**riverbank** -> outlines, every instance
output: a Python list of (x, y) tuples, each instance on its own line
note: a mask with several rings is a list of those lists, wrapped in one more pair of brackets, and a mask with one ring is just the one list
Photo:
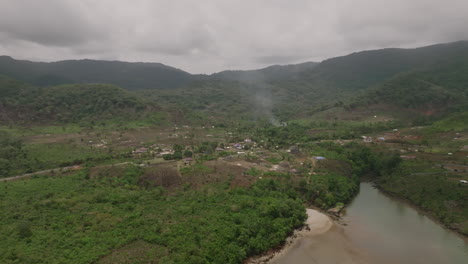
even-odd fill
[(436, 223), (442, 227), (451, 231), (458, 235), (464, 240), (468, 242), (468, 233), (462, 231), (460, 224), (454, 223), (449, 224), (444, 222), (432, 211), (428, 208), (423, 207), (414, 202), (410, 199), (397, 193), (387, 189), (383, 187), (376, 183), (372, 183), (372, 186), (381, 191), (385, 195), (391, 198), (399, 201), (403, 203), (417, 211), (426, 216)]
[(293, 235), (287, 238), (286, 241), (282, 247), (272, 250), (261, 256), (251, 258), (246, 261), (245, 264), (264, 264), (271, 263), (285, 255), (291, 249), (304, 237), (310, 237), (315, 236), (326, 233), (328, 231), (334, 226), (334, 222), (326, 215), (314, 209), (305, 209), (308, 217), (304, 224), (302, 228), (294, 231)]

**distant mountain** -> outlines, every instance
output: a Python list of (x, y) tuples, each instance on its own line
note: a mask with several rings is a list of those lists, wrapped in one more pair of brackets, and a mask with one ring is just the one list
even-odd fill
[(136, 63), (116, 61), (87, 60), (70, 60), (46, 63), (44, 62), (34, 62), (22, 60), (16, 60), (7, 56), (0, 56), (0, 73), (18, 80), (30, 83), (34, 85), (41, 86), (81, 83), (104, 83), (111, 84), (123, 87), (129, 90), (142, 89), (164, 89), (178, 87), (190, 81), (192, 77), (190, 74), (181, 70), (158, 63)]
[(297, 77), (301, 72), (315, 68), (320, 63), (314, 62), (305, 62), (305, 63), (286, 65), (275, 65), (267, 67), (262, 69), (252, 70), (247, 70), (243, 71), (239, 70), (224, 71), (210, 75), (208, 78), (218, 80), (226, 80), (233, 81), (248, 82), (252, 83), (257, 82), (268, 82), (275, 81), (283, 79), (289, 79)]
[[(448, 65), (456, 61), (462, 62), (467, 61), (468, 47), (468, 41), (461, 41), (452, 43), (435, 45), (412, 49), (385, 49), (359, 52), (326, 60), (320, 63), (307, 63), (295, 65), (279, 66), (272, 66), (264, 69), (248, 71), (226, 71), (208, 76), (212, 79), (232, 82), (231, 87), (240, 91), (241, 94), (251, 94), (244, 100), (261, 106), (262, 102), (267, 101), (267, 108), (276, 115), (286, 119), (300, 116), (305, 117), (309, 115), (310, 111), (320, 111), (324, 108), (324, 104), (332, 105), (340, 101), (347, 101), (391, 80), (395, 81), (396, 76), (405, 75), (415, 71), (427, 71), (438, 72), (437, 65)], [(407, 95), (411, 97), (412, 91), (407, 91)]]
[[(153, 100), (160, 106), (171, 111), (177, 120), (186, 117), (211, 119), (215, 116), (232, 119), (240, 118), (257, 120), (259, 116), (272, 120), (286, 120), (296, 118), (305, 118), (315, 113), (337, 106), (357, 106), (384, 105), (396, 108), (424, 111), (449, 112), (463, 107), (462, 101), (466, 99), (468, 52), (468, 41), (462, 41), (411, 49), (385, 49), (359, 52), (344, 56), (329, 59), (319, 63), (311, 62), (292, 65), (275, 65), (263, 69), (243, 71), (225, 71), (209, 75), (192, 75), (186, 72), (157, 63), (133, 63), (113, 61), (98, 61), (88, 60), (41, 63), (15, 60), (9, 57), (0, 57), (0, 73), (31, 83), (39, 87), (60, 84), (105, 83), (117, 85), (128, 90), (139, 90), (145, 97)], [(67, 90), (70, 95), (74, 93), (73, 89), (82, 89), (77, 86), (71, 86)], [(122, 95), (122, 90), (115, 91)]]
[(345, 56), (329, 59), (322, 62), (316, 67), (302, 72), (299, 78), (302, 82), (317, 83), (326, 83), (330, 86), (336, 87), (343, 91), (350, 90), (360, 90), (388, 79), (402, 72), (429, 67), (439, 64), (449, 62), (463, 55), (468, 53), (468, 41), (461, 41), (452, 43), (435, 45), (412, 49), (398, 49), (392, 48), (358, 52)]
[(145, 114), (158, 109), (154, 103), (147, 102), (135, 95), (121, 88), (112, 85), (104, 84), (76, 84), (45, 87), (36, 87), (12, 79), (4, 76), (0, 76), (0, 122), (7, 123), (27, 123), (46, 124), (57, 122), (99, 121), (118, 118), (123, 119), (141, 118)]

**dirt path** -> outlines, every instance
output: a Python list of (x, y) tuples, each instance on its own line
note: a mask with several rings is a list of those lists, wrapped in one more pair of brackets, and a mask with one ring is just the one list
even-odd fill
[(49, 173), (53, 173), (69, 171), (77, 170), (81, 169), (81, 166), (69, 166), (67, 167), (66, 167), (51, 169), (40, 171), (29, 173), (24, 174), (10, 177), (5, 178), (1, 178), (0, 181), (10, 181), (27, 178), (31, 177), (35, 175), (41, 175)]
[[(19, 175), (5, 178), (0, 178), (0, 182), (2, 181), (4, 182), (16, 180), (29, 178), (35, 175), (42, 175), (50, 173), (60, 173), (70, 171), (76, 171), (82, 169), (82, 165), (73, 165), (75, 166), (70, 166), (58, 168), (51, 169), (40, 171), (29, 173)], [(131, 162), (120, 162), (122, 163), (109, 164), (96, 166), (93, 168), (98, 168), (114, 166), (120, 166), (128, 164), (138, 165), (138, 164)], [(168, 163), (176, 162), (172, 160), (168, 161), (164, 160), (156, 163), (151, 163), (153, 164)]]
[[(42, 175), (50, 173), (60, 173), (70, 171), (76, 171), (82, 169), (82, 165), (73, 165), (75, 166), (70, 166), (58, 168), (51, 169), (40, 171), (29, 173), (19, 175), (5, 178), (0, 178), (0, 181), (7, 182), (5, 181), (10, 181), (22, 179), (29, 178), (36, 175)], [(121, 163), (113, 164), (97, 166), (96, 167), (117, 166), (126, 165), (124, 164), (128, 164), (131, 162), (123, 162)]]

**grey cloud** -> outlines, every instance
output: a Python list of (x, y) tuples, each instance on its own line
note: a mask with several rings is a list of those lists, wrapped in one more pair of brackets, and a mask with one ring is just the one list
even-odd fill
[(276, 64), (287, 64), (296, 63), (296, 62), (304, 59), (304, 57), (307, 57), (305, 53), (301, 55), (274, 55), (255, 57), (254, 62), (261, 64), (269, 64), (267, 65)]
[(207, 73), (229, 69), (253, 69), (275, 64), (286, 64), (310, 60), (317, 61), (365, 49), (391, 47), (412, 47), (443, 42), (468, 39), (468, 2), (464, 0), (392, 0), (332, 0), (328, 1), (312, 0), (257, 0), (248, 2), (229, 0), (134, 0), (42, 0), (0, 0), (0, 53), (23, 59), (48, 61), (53, 60), (86, 58), (160, 62), (195, 73)]
[(144, 52), (153, 52), (160, 53), (177, 56), (189, 55), (192, 53), (207, 51), (213, 46), (213, 40), (210, 35), (202, 30), (193, 28), (188, 28), (180, 32), (179, 32), (174, 36), (164, 36), (153, 38), (149, 37), (148, 41), (136, 43), (135, 48)]
[(379, 0), (375, 1), (366, 1), (350, 2), (342, 8), (358, 11), (356, 12), (341, 12), (338, 22), (337, 31), (352, 49), (356, 49), (397, 46), (402, 47), (423, 45), (433, 43), (454, 41), (468, 38), (466, 27), (468, 20), (468, 2), (461, 0), (451, 0), (441, 1), (429, 0), (395, 1), (390, 2), (386, 1)]
[(70, 1), (53, 0), (45, 1), (19, 0), (17, 1), (2, 1), (0, 4), (0, 32), (8, 36), (13, 40), (21, 40), (36, 43), (47, 46), (77, 46), (86, 42), (86, 41), (98, 38), (105, 33), (95, 30), (100, 27), (89, 22), (81, 9)]

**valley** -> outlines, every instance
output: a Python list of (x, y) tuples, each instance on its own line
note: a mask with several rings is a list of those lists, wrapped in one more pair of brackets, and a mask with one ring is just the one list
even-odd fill
[[(210, 75), (193, 75), (165, 65), (83, 60), (48, 63), (17, 61), (9, 57), (0, 57), (0, 129), (0, 233), (1, 263), (242, 263), (255, 256), (270, 255), (282, 248), (295, 230), (308, 230), (306, 208), (313, 208), (329, 216), (338, 225), (348, 220), (347, 211), (354, 217), (374, 214), (380, 208), (363, 205), (367, 213), (354, 213), (355, 203), (372, 201), (367, 195), (379, 196), (365, 182), (370, 182), (382, 192), (420, 210), (433, 229), (445, 227), (447, 236), (468, 236), (468, 79), (468, 43), (463, 41), (413, 49), (389, 49), (360, 52), (315, 63), (271, 67), (250, 71), (228, 71)], [(385, 221), (379, 220), (359, 226), (362, 231), (375, 226), (384, 231), (383, 240), (390, 236)], [(325, 240), (318, 237), (311, 240), (329, 250)], [(334, 228), (323, 237), (340, 236)], [(465, 257), (466, 244), (455, 254)], [(397, 210), (389, 205), (387, 211), (394, 217)], [(374, 236), (364, 248), (375, 243)], [(438, 256), (451, 251), (446, 247)]]

